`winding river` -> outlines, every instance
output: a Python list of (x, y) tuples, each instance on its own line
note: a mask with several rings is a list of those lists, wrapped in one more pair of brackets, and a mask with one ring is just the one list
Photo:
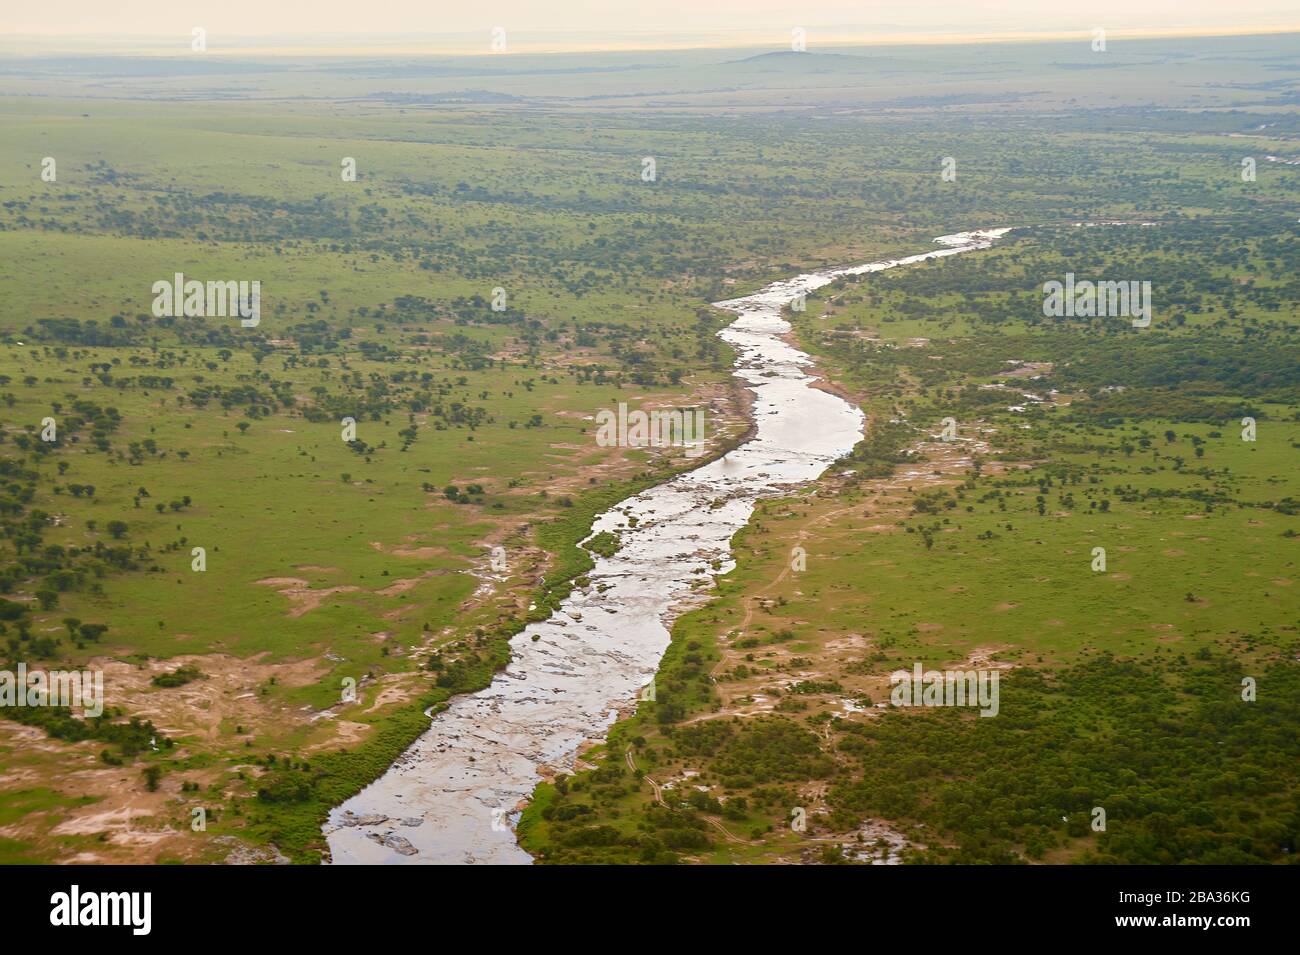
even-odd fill
[(586, 587), (576, 588), (548, 620), (532, 624), (512, 639), (512, 663), (483, 690), (458, 697), (379, 779), (331, 812), (324, 830), (334, 864), (530, 863), (532, 858), (517, 845), (511, 824), (538, 782), (541, 767), (570, 772), (582, 743), (603, 738), (619, 707), (628, 708), (652, 679), (669, 641), (671, 621), (689, 605), (716, 559), (723, 574), (732, 568), (729, 541), (749, 519), (757, 501), (814, 479), (860, 440), (865, 417), (858, 408), (813, 384), (812, 359), (781, 338), (791, 329), (779, 311), (798, 297), (844, 276), (857, 275), (989, 247), (1009, 229), (993, 229), (939, 237), (937, 249), (902, 258), (800, 275), (744, 297), (715, 303), (738, 317), (718, 334), (737, 351), (735, 374), (754, 392), (755, 435), (725, 456), (625, 500), (595, 520), (592, 532), (618, 531), (623, 546), (612, 557), (597, 557)]

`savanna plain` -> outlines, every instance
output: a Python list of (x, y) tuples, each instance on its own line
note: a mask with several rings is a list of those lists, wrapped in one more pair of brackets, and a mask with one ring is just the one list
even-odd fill
[[(535, 791), (509, 822), (537, 863), (1290, 863), (1300, 836), (1300, 35), (1257, 36), (1003, 44), (442, 57), (5, 57), (0, 69), (0, 658), (15, 667), (103, 671), (105, 710), (95, 718), (70, 707), (0, 707), (0, 863), (327, 862), (326, 815), (385, 771), (457, 695), (480, 691), (510, 665), (510, 638), (553, 612), (618, 534), (587, 539), (596, 514), (701, 462), (682, 448), (604, 446), (594, 424), (601, 409), (707, 409), (707, 461), (747, 439), (751, 399), (718, 332), (736, 317), (710, 305), (805, 272), (924, 253), (941, 234), (1008, 228), (990, 248), (834, 281), (783, 313), (824, 386), (865, 412), (863, 440), (818, 479), (764, 500), (732, 543), (734, 562), (677, 618), (651, 694), (622, 702), (606, 736), (539, 772)], [(925, 669), (997, 671), (1000, 710), (892, 705), (891, 673)], [(201, 281), (258, 280), (261, 318), (156, 313), (154, 285), (178, 274)], [(1150, 284), (1150, 323), (1115, 314), (1045, 315), (1045, 284), (1067, 278)]]

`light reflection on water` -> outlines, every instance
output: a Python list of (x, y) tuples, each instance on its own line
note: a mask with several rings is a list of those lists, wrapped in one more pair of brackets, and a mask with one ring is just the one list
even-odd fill
[(532, 858), (517, 845), (511, 825), (539, 780), (539, 767), (569, 772), (581, 743), (605, 737), (614, 707), (632, 707), (640, 689), (649, 683), (668, 644), (670, 624), (691, 597), (697, 569), (721, 560), (719, 574), (732, 569), (729, 540), (749, 519), (756, 501), (817, 477), (861, 438), (864, 418), (859, 409), (835, 395), (812, 387), (811, 358), (779, 337), (790, 330), (779, 311), (798, 295), (828, 284), (838, 276), (862, 274), (990, 246), (1006, 229), (939, 237), (939, 249), (905, 258), (798, 276), (747, 296), (714, 304), (739, 315), (720, 335), (739, 353), (735, 372), (754, 392), (755, 436), (728, 455), (625, 500), (595, 520), (593, 533), (617, 529), (623, 545), (613, 557), (597, 557), (586, 587), (575, 590), (549, 620), (531, 625), (512, 639), (512, 663), (482, 691), (458, 697), (377, 781), (332, 811), (324, 831), (335, 863), (530, 863)]

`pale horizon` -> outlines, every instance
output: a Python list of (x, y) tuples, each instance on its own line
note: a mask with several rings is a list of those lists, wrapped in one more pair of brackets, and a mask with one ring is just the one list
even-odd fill
[(955, 10), (935, 0), (867, 2), (824, 0), (813, 5), (790, 4), (784, 0), (718, 0), (703, 10), (685, 0), (670, 0), (647, 7), (625, 2), (604, 5), (590, 0), (563, 0), (540, 7), (525, 0), (504, 0), (481, 10), (446, 9), (413, 0), (376, 0), (364, 7), (364, 29), (357, 30), (357, 8), (340, 0), (327, 0), (304, 9), (295, 4), (233, 0), (220, 4), (132, 0), (111, 11), (87, 0), (74, 0), (49, 8), (31, 7), (0, 12), (0, 50), (9, 54), (97, 51), (157, 55), (188, 53), (192, 30), (203, 28), (209, 55), (305, 53), (336, 55), (373, 53), (434, 54), (487, 53), (492, 30), (501, 27), (509, 41), (506, 52), (545, 53), (735, 47), (787, 47), (794, 28), (804, 30), (809, 48), (861, 45), (1048, 41), (1089, 35), (1099, 27), (1113, 38), (1236, 35), (1300, 32), (1300, 16), (1291, 2), (1251, 0), (1228, 7), (1212, 0), (1135, 0), (1131, 3), (1108, 0), (1075, 8), (1045, 10), (1032, 0), (996, 0)]

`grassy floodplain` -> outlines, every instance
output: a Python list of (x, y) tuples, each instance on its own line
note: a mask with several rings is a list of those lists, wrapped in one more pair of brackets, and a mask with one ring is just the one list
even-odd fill
[[(10, 663), (105, 670), (107, 719), (6, 709), (0, 724), (0, 861), (318, 861), (323, 813), (380, 773), (452, 694), (480, 687), (507, 661), (507, 637), (552, 605), (587, 559), (578, 546), (596, 512), (688, 462), (674, 455), (596, 446), (591, 419), (600, 408), (706, 405), (720, 447), (746, 426), (711, 302), (804, 270), (923, 251), (934, 236), (969, 228), (1016, 227), (995, 249), (833, 285), (792, 317), (798, 342), (872, 421), (865, 443), (815, 485), (762, 507), (736, 541), (739, 562), (710, 603), (680, 618), (651, 702), (534, 798), (519, 832), (542, 862), (901, 861), (1279, 862), (1295, 857), (1297, 424), (1297, 167), (1264, 157), (1299, 157), (1294, 35), (1127, 42), (1098, 62), (1083, 43), (822, 52), (697, 51), (474, 60), (277, 59), (8, 61), (0, 85), (0, 520), (1, 644)], [(888, 710), (888, 673), (915, 662), (996, 667), (1004, 678), (1001, 716)], [(1042, 284), (1067, 274), (1153, 283), (1154, 323), (1044, 318)], [(151, 285), (179, 272), (200, 280), (259, 280), (262, 321), (153, 315)], [(1258, 681), (1258, 702), (1240, 702), (1242, 677)]]
[[(1150, 329), (1112, 320), (1053, 322), (1015, 306), (1024, 273), (1052, 275), (1061, 264), (1060, 243), (1078, 243), (1067, 262), (1120, 255), (1129, 264), (1156, 248), (1173, 261), (1213, 247), (1187, 228), (1120, 227), (1049, 235), (1029, 229), (993, 251), (842, 285), (793, 316), (802, 345), (821, 355), (834, 380), (873, 413), (872, 434), (815, 490), (763, 506), (738, 541), (740, 560), (715, 602), (679, 620), (656, 697), (587, 758), (591, 768), (549, 786), (525, 819), (525, 842), (550, 861), (1272, 862), (1286, 862), (1295, 836), (1297, 553), (1300, 506), (1294, 463), (1300, 440), (1296, 304), (1283, 262), (1260, 270), (1259, 290), (1241, 297), (1232, 281), (1172, 297)], [(1000, 716), (892, 708), (890, 674), (919, 662), (929, 669), (994, 668), (1002, 680)], [(949, 285), (963, 289), (940, 320), (916, 306)], [(1243, 680), (1271, 688), (1267, 698), (1243, 702)], [(1093, 830), (1095, 806), (1109, 813), (1106, 830)]]

